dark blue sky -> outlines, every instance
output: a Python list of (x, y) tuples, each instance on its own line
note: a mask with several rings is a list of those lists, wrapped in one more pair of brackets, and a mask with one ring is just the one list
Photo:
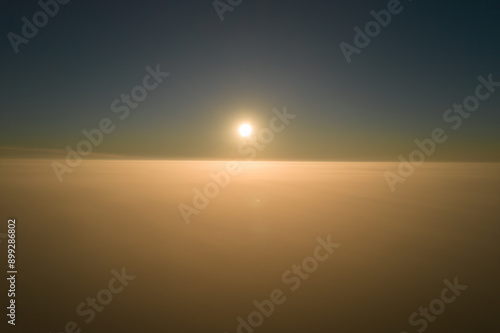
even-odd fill
[[(354, 27), (363, 28), (372, 18), (369, 11), (386, 9), (388, 1), (275, 1), (245, 0), (231, 12), (226, 12), (221, 23), (211, 1), (72, 1), (60, 7), (57, 14), (15, 53), (7, 36), (10, 31), (21, 36), (22, 16), (31, 19), (40, 8), (36, 1), (1, 2), (1, 42), (0, 75), (1, 101), (0, 146), (39, 149), (64, 149), (68, 145), (74, 147), (83, 137), (81, 130), (95, 128), (103, 117), (112, 119), (116, 127), (94, 151), (100, 153), (159, 158), (228, 158), (238, 156), (236, 130), (242, 120), (250, 120), (256, 129), (268, 124), (273, 108), (286, 108), (297, 117), (258, 157), (268, 159), (395, 160), (399, 154), (406, 155), (415, 148), (413, 140), (427, 138), (435, 127), (443, 127), (450, 138), (432, 158), (436, 160), (500, 160), (500, 87), (455, 131), (443, 119), (444, 111), (475, 92), (479, 74), (500, 81), (500, 4), (496, 1), (400, 1), (403, 8), (368, 46), (352, 56), (352, 63), (348, 64), (339, 46), (342, 41), (353, 45)], [(170, 75), (122, 121), (110, 109), (111, 102), (142, 82), (147, 66), (157, 66)]]

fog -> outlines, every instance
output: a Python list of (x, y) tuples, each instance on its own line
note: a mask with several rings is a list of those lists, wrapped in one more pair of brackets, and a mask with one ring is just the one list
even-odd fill
[[(239, 174), (230, 176), (229, 184), (186, 222), (178, 207), (182, 203), (193, 207), (194, 188), (202, 191), (205, 185), (213, 181), (210, 174), (226, 170), (228, 162), (87, 160), (58, 182), (49, 160), (5, 160), (0, 160), (0, 208), (3, 224), (10, 218), (16, 218), (18, 267), (16, 329), (20, 332), (63, 332), (66, 324), (73, 320), (83, 332), (237, 332), (239, 316), (248, 322), (248, 315), (257, 309), (252, 302), (268, 300), (273, 290), (280, 289), (286, 301), (278, 305), (259, 327), (240, 332), (308, 332), (315, 326), (314, 332), (414, 332), (424, 324), (410, 325), (409, 316), (440, 296), (446, 279), (452, 282), (455, 277), (467, 288), (434, 319), (426, 324), (426, 332), (482, 332), (494, 329), (481, 318), (494, 318), (499, 309), (498, 269), (500, 222), (500, 165), (491, 163), (424, 163), (392, 193), (384, 176), (385, 171), (397, 172), (397, 163), (329, 162), (246, 162)], [(122, 268), (134, 278), (88, 323), (89, 316), (77, 315), (76, 308), (89, 297), (95, 297)], [(292, 283), (284, 281), (283, 274), (315, 253), (319, 238), (326, 240), (329, 235), (339, 246), (291, 291)], [(5, 250), (5, 240), (0, 245)]]

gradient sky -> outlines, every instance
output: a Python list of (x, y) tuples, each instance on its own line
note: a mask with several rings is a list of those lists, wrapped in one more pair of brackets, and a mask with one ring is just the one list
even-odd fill
[[(93, 150), (98, 153), (153, 158), (222, 159), (239, 157), (237, 128), (244, 120), (251, 120), (255, 127), (267, 126), (273, 108), (286, 108), (298, 117), (258, 155), (258, 159), (364, 160), (397, 160), (399, 153), (406, 157), (415, 147), (413, 140), (429, 137), (433, 128), (442, 127), (450, 137), (433, 156), (432, 160), (500, 161), (500, 88), (455, 132), (441, 119), (445, 110), (474, 92), (478, 76), (491, 74), (500, 82), (500, 5), (498, 1), (401, 1), (403, 9), (348, 65), (338, 45), (342, 42), (353, 44), (355, 26), (363, 27), (372, 18), (369, 11), (385, 9), (388, 1), (283, 1), (245, 0), (221, 22), (211, 1), (151, 1), (147, 0), (72, 1), (65, 5), (16, 55), (7, 37), (9, 31), (21, 35), (22, 16), (30, 18), (40, 9), (36, 1), (3, 1), (0, 8), (1, 22), (0, 86), (1, 96), (0, 147), (62, 150), (68, 145), (73, 147), (84, 138), (80, 131), (97, 127), (100, 119), (108, 117), (116, 124), (116, 131), (105, 136), (102, 144)], [(157, 65), (171, 75), (121, 122), (110, 108), (111, 102), (142, 82), (147, 67)]]

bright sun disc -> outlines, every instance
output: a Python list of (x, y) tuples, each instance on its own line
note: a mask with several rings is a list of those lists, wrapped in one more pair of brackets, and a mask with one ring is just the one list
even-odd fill
[(246, 124), (240, 125), (239, 132), (242, 137), (247, 137), (252, 133), (252, 129), (250, 125)]

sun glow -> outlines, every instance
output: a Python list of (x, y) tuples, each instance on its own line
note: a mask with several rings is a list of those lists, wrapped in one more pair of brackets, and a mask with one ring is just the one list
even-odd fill
[(242, 137), (248, 137), (252, 132), (252, 127), (248, 124), (242, 124), (239, 128), (239, 132)]

